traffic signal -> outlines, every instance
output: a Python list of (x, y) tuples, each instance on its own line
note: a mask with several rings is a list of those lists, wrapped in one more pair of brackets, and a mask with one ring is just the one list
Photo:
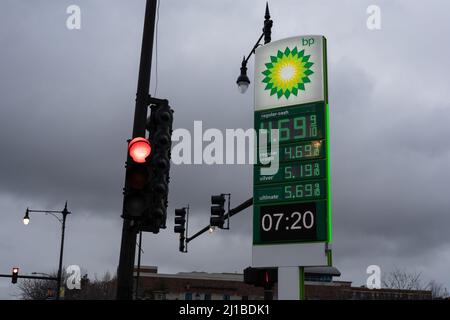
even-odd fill
[(182, 235), (185, 233), (186, 223), (186, 208), (181, 208), (183, 209), (176, 209), (175, 212), (175, 221), (174, 232), (179, 234)]
[(174, 228), (174, 232), (180, 234), (179, 243), (179, 251), (182, 252), (187, 252), (187, 247), (186, 249), (187, 241), (186, 243), (187, 231), (187, 227), (189, 212), (189, 206), (184, 208), (178, 209), (175, 210)]
[(180, 234), (179, 245), (179, 251), (182, 252), (187, 252), (186, 247), (186, 237), (182, 234)]
[(150, 191), (150, 172), (148, 166), (147, 161), (152, 151), (151, 143), (146, 139), (142, 137), (137, 137), (128, 142), (128, 155), (126, 165), (126, 178), (124, 192), (123, 217), (128, 219), (137, 220), (142, 219), (146, 211), (150, 205), (149, 199)]
[(12, 278), (11, 282), (14, 284), (17, 283), (18, 276), (19, 272), (19, 268), (18, 267), (14, 267), (13, 269), (12, 267)]
[(262, 269), (249, 267), (244, 270), (244, 283), (253, 285), (257, 287), (263, 287), (267, 289), (272, 288), (274, 284), (278, 281), (278, 272), (276, 268), (266, 268)]
[(171, 151), (171, 141), (173, 117), (173, 111), (168, 104), (167, 100), (159, 100), (155, 99), (158, 103), (151, 105), (151, 112), (150, 116), (147, 120), (147, 129), (149, 133), (149, 139), (152, 143), (153, 150), (151, 156), (147, 159), (147, 163), (151, 176), (149, 190), (150, 188), (150, 201), (151, 205), (146, 212), (145, 217), (141, 224), (141, 230), (158, 233), (160, 228), (166, 228), (166, 223), (168, 200), (168, 191)]
[(224, 222), (224, 217), (225, 211), (224, 207), (225, 201), (225, 196), (226, 195), (223, 194), (219, 195), (215, 195), (211, 196), (211, 204), (212, 202), (211, 211), (210, 226), (212, 227), (216, 227), (223, 228)]

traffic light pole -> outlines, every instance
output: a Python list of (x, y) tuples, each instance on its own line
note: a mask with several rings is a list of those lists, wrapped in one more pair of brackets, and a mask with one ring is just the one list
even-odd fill
[[(133, 129), (133, 138), (140, 137), (145, 137), (149, 92), (154, 35), (157, 0), (147, 0), (146, 5), (141, 52), (139, 75), (136, 99)], [(139, 230), (133, 220), (128, 219), (124, 219), (123, 223), (122, 236), (120, 255), (117, 277), (117, 293), (116, 298), (120, 300), (131, 300), (133, 292), (133, 278), (136, 244), (136, 237)]]
[[(17, 278), (20, 279), (28, 279), (43, 280), (47, 280), (58, 281), (58, 278), (56, 277), (48, 277), (40, 276), (22, 275), (17, 275)], [(0, 274), (0, 277), (8, 278), (12, 278), (12, 275), (10, 274)]]
[[(253, 205), (253, 198), (250, 198), (238, 206), (230, 210), (229, 211), (228, 213), (224, 215), (224, 219), (228, 219), (235, 215), (236, 214), (244, 210)], [(186, 242), (187, 243), (193, 240), (210, 229), (210, 225), (208, 225), (190, 237), (187, 237)]]

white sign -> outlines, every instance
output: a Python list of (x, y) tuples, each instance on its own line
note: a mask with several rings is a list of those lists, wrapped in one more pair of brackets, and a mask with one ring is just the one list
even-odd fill
[(322, 36), (311, 36), (300, 36), (288, 38), (273, 42), (258, 48), (255, 53), (255, 77), (254, 81), (255, 103), (255, 110), (260, 110), (302, 104), (312, 102), (325, 100), (326, 85), (325, 81), (326, 77), (325, 73), (326, 69), (324, 66), (325, 47), (324, 42), (327, 40)]

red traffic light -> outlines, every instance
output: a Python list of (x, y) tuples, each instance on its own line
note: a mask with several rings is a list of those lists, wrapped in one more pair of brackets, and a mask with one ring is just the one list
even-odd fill
[(12, 275), (11, 280), (12, 278), (11, 282), (15, 284), (16, 283), (17, 283), (18, 276), (19, 270), (19, 268), (17, 267), (13, 267), (12, 270)]
[(131, 157), (135, 162), (140, 163), (145, 163), (146, 159), (151, 153), (151, 148), (150, 143), (147, 139), (140, 137), (131, 140), (128, 147), (129, 153)]

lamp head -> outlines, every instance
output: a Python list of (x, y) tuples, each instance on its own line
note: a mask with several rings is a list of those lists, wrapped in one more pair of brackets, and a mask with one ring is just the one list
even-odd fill
[(23, 221), (24, 225), (28, 225), (30, 220), (29, 215), (29, 210), (27, 207), (25, 215), (23, 219)]
[(241, 72), (236, 82), (237, 82), (238, 88), (240, 92), (240, 93), (244, 94), (247, 90), (249, 86), (250, 82), (250, 81), (247, 75), (247, 70), (245, 56), (242, 62), (241, 69), (240, 67)]

